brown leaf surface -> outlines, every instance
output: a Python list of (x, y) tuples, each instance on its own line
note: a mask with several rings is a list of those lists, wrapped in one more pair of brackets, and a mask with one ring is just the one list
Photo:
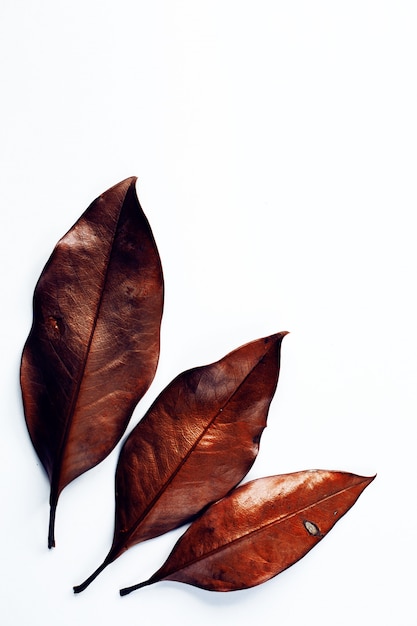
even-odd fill
[(121, 451), (116, 474), (116, 520), (113, 544), (103, 564), (81, 585), (73, 589), (78, 593), (86, 588), (104, 567), (133, 545), (166, 532), (190, 520), (209, 504), (222, 497), (238, 484), (250, 469), (258, 453), (260, 437), (265, 427), (269, 408), (278, 381), (281, 343), (286, 331), (247, 344), (232, 352), (216, 363), (186, 371), (173, 380), (161, 394), (127, 439)]
[(258, 479), (236, 488), (232, 493), (213, 505), (199, 518), (195, 521), (178, 541), (164, 565), (147, 581), (121, 590), (121, 595), (125, 595), (136, 589), (163, 580), (178, 581), (213, 591), (230, 591), (252, 587), (268, 580), (298, 561), (322, 539), (334, 525), (353, 505), (361, 493), (373, 479), (343, 472), (315, 470)]
[(26, 421), (34, 447), (51, 481), (49, 547), (54, 546), (54, 521), (57, 502), (62, 489), (74, 479), (103, 460), (120, 440), (136, 404), (145, 393), (154, 377), (159, 356), (160, 327), (163, 305), (163, 279), (160, 259), (150, 227), (137, 199), (135, 188), (136, 178), (131, 177), (114, 186), (95, 200), (71, 229), (58, 243), (42, 273), (35, 290), (33, 309), (33, 325), (23, 351), (21, 367), (21, 383)]

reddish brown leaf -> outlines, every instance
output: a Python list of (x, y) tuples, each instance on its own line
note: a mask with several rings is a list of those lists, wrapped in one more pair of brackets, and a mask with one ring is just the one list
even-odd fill
[(210, 507), (200, 518), (195, 521), (178, 541), (164, 565), (148, 581), (120, 590), (121, 595), (125, 595), (136, 589), (163, 580), (177, 581), (214, 591), (230, 591), (252, 587), (268, 580), (299, 560), (321, 540), (334, 525), (353, 505), (361, 493), (373, 479), (342, 472), (316, 470), (258, 479), (237, 488), (232, 493)]
[(142, 420), (129, 436), (122, 449), (116, 473), (116, 520), (113, 544), (103, 564), (81, 585), (74, 588), (75, 593), (84, 590), (104, 568), (124, 551), (133, 545), (161, 534), (190, 520), (206, 506), (222, 497), (240, 482), (252, 465), (258, 452), (260, 437), (265, 426), (270, 403), (278, 381), (281, 343), (286, 331), (250, 343), (232, 352), (216, 363), (187, 371), (178, 376), (161, 394)]
[(116, 185), (94, 201), (73, 227), (58, 243), (42, 273), (35, 290), (33, 325), (23, 352), (21, 368), (21, 383), (26, 421), (33, 444), (51, 481), (49, 547), (54, 546), (54, 519), (58, 498), (63, 488), (74, 479), (103, 460), (121, 438), (134, 408), (149, 386), (154, 376), (159, 356), (159, 340), (163, 301), (163, 280), (160, 260), (150, 227), (138, 201), (135, 190), (136, 178), (131, 177)]

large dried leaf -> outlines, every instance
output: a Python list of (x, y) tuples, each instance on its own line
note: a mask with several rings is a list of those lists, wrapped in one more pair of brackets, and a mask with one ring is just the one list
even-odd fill
[(121, 595), (125, 595), (136, 589), (163, 580), (177, 581), (214, 591), (230, 591), (252, 587), (268, 580), (299, 560), (321, 540), (341, 517), (351, 508), (361, 493), (373, 479), (342, 472), (316, 470), (258, 479), (239, 487), (223, 499), (211, 506), (200, 518), (195, 521), (178, 541), (164, 565), (147, 581), (121, 590)]
[(124, 551), (133, 545), (161, 534), (190, 520), (206, 506), (222, 497), (238, 484), (250, 469), (258, 453), (260, 437), (265, 427), (270, 403), (278, 381), (281, 343), (286, 331), (250, 343), (232, 352), (216, 363), (187, 371), (178, 376), (161, 394), (146, 415), (129, 436), (122, 449), (116, 473), (116, 520), (113, 544), (103, 564), (81, 585), (74, 588), (75, 593), (84, 590), (104, 568)]
[(26, 421), (34, 447), (51, 481), (49, 547), (54, 546), (54, 519), (58, 498), (63, 488), (74, 479), (103, 460), (120, 440), (135, 406), (146, 391), (154, 377), (159, 355), (160, 326), (163, 306), (163, 280), (160, 260), (150, 227), (137, 199), (135, 188), (136, 178), (132, 177), (121, 182), (96, 199), (71, 229), (58, 243), (42, 273), (35, 290), (33, 325), (23, 352), (21, 368), (21, 383)]

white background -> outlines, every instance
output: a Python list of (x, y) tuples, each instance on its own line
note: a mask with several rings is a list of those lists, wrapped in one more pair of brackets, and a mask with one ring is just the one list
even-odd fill
[[(179, 625), (281, 624), (285, 626), (416, 625), (415, 584), (416, 534), (416, 256), (417, 44), (417, 8), (414, 1), (255, 1), (2, 0), (0, 11), (1, 102), (0, 179), (1, 235), (1, 573), (1, 622), (6, 626)], [(132, 417), (131, 429), (158, 393), (180, 370), (214, 361), (247, 341), (282, 330), (292, 331), (283, 342), (281, 375), (257, 461), (247, 479), (310, 468), (340, 469), (366, 475), (379, 474), (350, 511), (309, 555), (277, 578), (247, 591), (217, 594), (174, 583), (160, 583), (120, 599), (118, 588), (144, 580), (161, 565), (182, 530), (134, 547), (114, 563), (81, 595), (73, 596), (72, 586), (81, 582), (101, 563), (109, 548), (113, 530), (113, 478), (119, 447), (100, 465), (72, 483), (61, 495), (57, 514), (55, 551), (46, 549), (49, 485), (30, 443), (23, 418), (18, 377), (21, 350), (30, 328), (32, 290), (53, 247), (95, 197), (118, 181), (137, 174), (139, 198), (152, 227), (163, 262), (166, 290), (160, 365), (154, 383)]]

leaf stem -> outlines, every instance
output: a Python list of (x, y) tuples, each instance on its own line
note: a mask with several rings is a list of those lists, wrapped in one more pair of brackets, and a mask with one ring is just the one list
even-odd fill
[(79, 593), (85, 590), (105, 568), (113, 559), (109, 559), (108, 556), (101, 565), (81, 584), (77, 586), (74, 586), (73, 589), (74, 593)]
[(55, 502), (50, 504), (49, 530), (48, 535), (48, 548), (50, 549), (54, 547), (55, 547), (55, 538), (54, 533), (55, 519), (57, 504), (56, 500)]
[(134, 591), (143, 587), (144, 587), (152, 584), (157, 581), (152, 577), (151, 578), (147, 580), (129, 587), (124, 588), (119, 591), (121, 597), (129, 594)]

